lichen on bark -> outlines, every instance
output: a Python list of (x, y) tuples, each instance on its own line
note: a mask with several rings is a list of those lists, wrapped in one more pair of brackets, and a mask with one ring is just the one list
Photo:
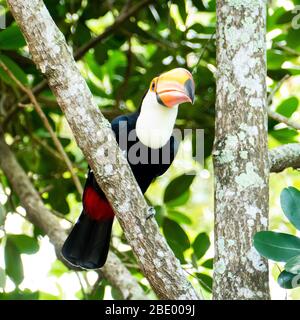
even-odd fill
[(267, 141), (266, 77), (266, 49), (265, 42), (266, 2), (255, 0), (219, 0), (217, 4), (217, 90), (216, 113), (216, 134), (213, 154), (214, 158), (215, 178), (215, 262), (213, 299), (269, 299), (268, 280), (268, 268), (267, 261), (261, 258), (252, 245), (252, 239), (256, 231), (267, 229), (268, 207), (268, 186), (269, 166)]

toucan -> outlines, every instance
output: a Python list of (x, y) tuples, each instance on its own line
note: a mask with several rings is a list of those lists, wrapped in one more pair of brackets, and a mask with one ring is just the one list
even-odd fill
[[(195, 86), (193, 78), (190, 72), (183, 68), (176, 68), (159, 75), (152, 80), (149, 88), (143, 97), (141, 105), (136, 112), (126, 115), (119, 116), (112, 121), (111, 126), (120, 147), (126, 156), (133, 173), (142, 192), (145, 193), (152, 181), (167, 170), (175, 157), (179, 145), (172, 134), (177, 116), (179, 104), (187, 102), (193, 103), (194, 99)], [(105, 264), (108, 253), (114, 214), (113, 210), (104, 193), (96, 182), (93, 172), (89, 170), (82, 197), (83, 207), (81, 215), (71, 231), (62, 248), (62, 255), (71, 264), (84, 269), (99, 269)]]

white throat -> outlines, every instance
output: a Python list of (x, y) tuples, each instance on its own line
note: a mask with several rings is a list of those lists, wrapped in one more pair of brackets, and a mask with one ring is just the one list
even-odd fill
[(157, 102), (156, 95), (154, 92), (148, 91), (143, 101), (141, 108), (140, 114), (137, 120), (136, 127), (136, 133), (139, 140), (145, 145), (150, 148), (156, 149), (163, 147), (167, 143), (170, 138), (172, 134), (178, 111), (178, 105), (170, 108), (163, 106)]

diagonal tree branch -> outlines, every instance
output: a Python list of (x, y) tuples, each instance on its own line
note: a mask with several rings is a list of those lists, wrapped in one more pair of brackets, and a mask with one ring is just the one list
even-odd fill
[[(39, 194), (32, 184), (27, 175), (21, 167), (0, 133), (0, 167), (12, 186), (13, 191), (17, 194), (20, 199), (22, 205), (26, 210), (26, 216), (32, 223), (42, 229), (48, 236), (55, 249), (58, 259), (66, 264), (66, 262), (61, 255), (61, 248), (66, 236), (65, 232), (61, 227), (58, 218), (53, 215), (49, 209), (44, 206)], [(125, 267), (114, 253), (110, 252), (105, 266), (101, 270), (104, 276), (110, 283), (121, 291), (124, 299), (145, 299), (147, 298), (138, 284), (136, 280)]]
[(289, 119), (286, 117), (274, 111), (269, 108), (268, 111), (268, 116), (273, 119), (279, 122), (286, 124), (288, 126), (297, 130), (300, 130), (300, 123), (297, 122)]
[(300, 168), (300, 143), (290, 143), (292, 144), (287, 144), (270, 150), (269, 152), (270, 170), (272, 172), (280, 172), (284, 170), (285, 169), (290, 167), (295, 169)]
[(49, 85), (64, 113), (77, 142), (94, 173), (97, 181), (109, 200), (120, 223), (125, 235), (135, 254), (142, 270), (155, 292), (160, 298), (169, 299), (198, 299), (199, 297), (186, 278), (183, 269), (166, 242), (165, 238), (160, 234), (158, 226), (154, 219), (147, 219), (149, 208), (136, 182), (128, 164), (117, 144), (110, 125), (98, 109), (94, 101), (91, 93), (86, 83), (80, 74), (73, 57), (70, 52), (63, 35), (56, 26), (42, 0), (7, 0), (13, 15), (22, 30), (35, 63), (48, 80)]

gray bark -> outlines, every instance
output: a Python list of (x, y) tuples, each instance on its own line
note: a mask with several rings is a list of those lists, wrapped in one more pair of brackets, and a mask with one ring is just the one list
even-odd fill
[[(54, 246), (58, 259), (66, 264), (66, 262), (61, 255), (61, 248), (66, 237), (65, 231), (60, 227), (59, 219), (52, 214), (50, 210), (45, 207), (41, 199), (39, 194), (31, 182), (26, 174), (17, 161), (14, 155), (0, 134), (0, 167), (10, 183), (13, 190), (18, 196), (22, 205), (26, 210), (26, 218), (45, 232)], [(119, 289), (122, 294), (124, 299), (131, 299), (135, 300), (140, 299), (147, 299), (147, 298), (137, 281), (124, 266), (120, 260), (114, 253), (110, 252), (106, 264), (101, 270), (105, 278), (115, 287)]]
[(292, 144), (288, 144), (269, 150), (270, 170), (272, 172), (280, 172), (289, 167), (296, 169), (300, 168), (300, 144), (296, 143), (290, 143)]
[(269, 299), (268, 276), (268, 266), (267, 261), (261, 258), (252, 245), (253, 236), (258, 231), (268, 229), (268, 186), (269, 168), (267, 142), (266, 76), (266, 47), (265, 43), (266, 9), (266, 2), (262, 0), (218, 0), (217, 5), (217, 78), (216, 124), (216, 132), (214, 150), (215, 188), (215, 247), (213, 299)]
[(126, 237), (134, 252), (141, 268), (155, 292), (160, 298), (171, 299), (198, 299), (198, 295), (187, 280), (179, 262), (176, 258), (159, 231), (158, 225), (154, 219), (146, 220), (149, 208), (137, 184), (126, 160), (118, 147), (109, 123), (102, 115), (95, 103), (88, 87), (78, 70), (63, 35), (56, 26), (42, 0), (7, 0), (13, 15), (20, 27), (25, 37), (34, 62), (45, 76), (72, 130), (78, 144), (94, 172), (97, 181), (105, 193), (112, 206)]

